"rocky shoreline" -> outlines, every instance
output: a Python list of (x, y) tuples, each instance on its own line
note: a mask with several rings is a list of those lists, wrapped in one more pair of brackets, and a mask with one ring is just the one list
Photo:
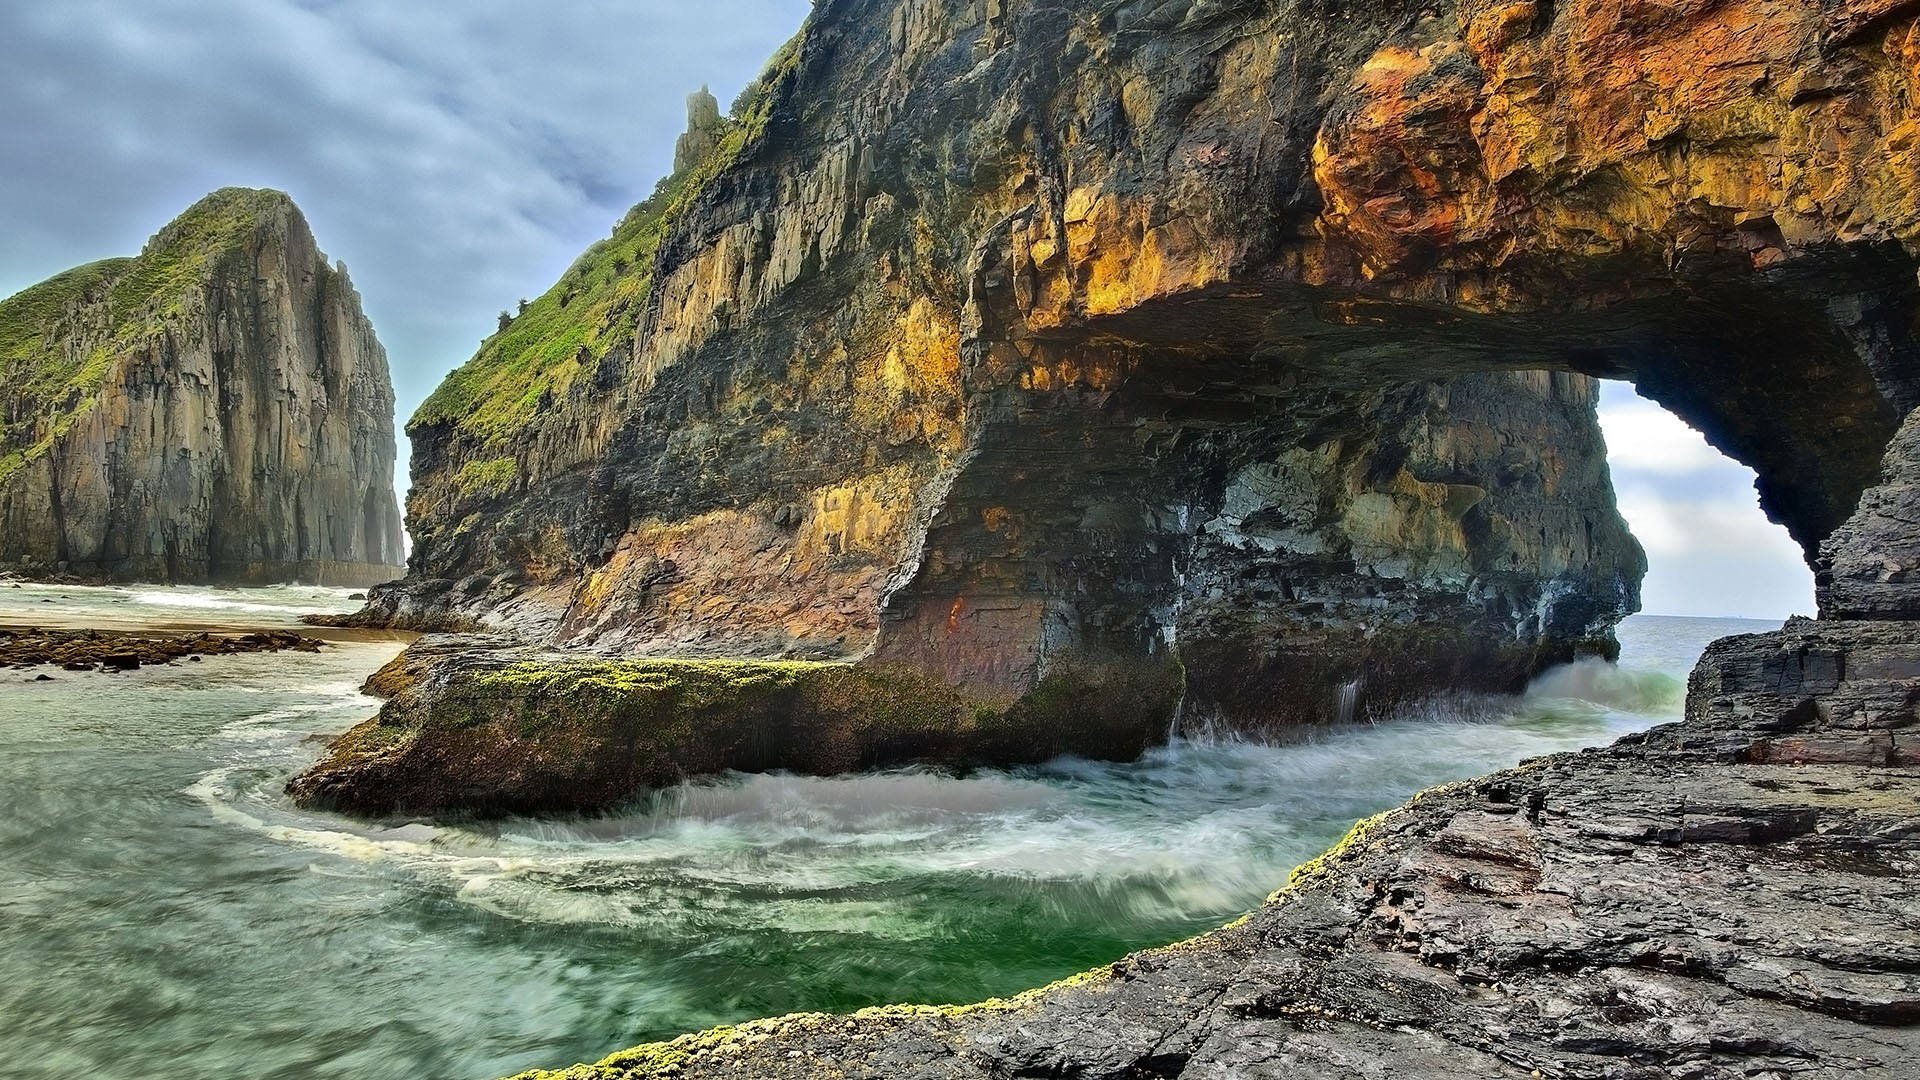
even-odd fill
[(26, 629), (0, 629), (0, 665), (23, 669), (52, 665), (71, 671), (121, 671), (183, 659), (198, 661), (201, 656), (289, 650), (317, 653), (325, 642), (288, 631), (261, 631), (233, 634), (206, 632), (175, 634), (118, 634), (89, 629), (76, 631), (30, 628)]
[(1806, 1076), (1858, 1080), (1907, 1077), (1920, 1056), (1920, 911), (1910, 887), (1920, 868), (1920, 725), (1913, 704), (1920, 666), (1920, 623), (1796, 620), (1780, 632), (1723, 639), (1710, 647), (1691, 679), (1687, 719), (1586, 753), (1551, 756), (1475, 781), (1440, 788), (1359, 826), (1333, 852), (1299, 869), (1265, 907), (1223, 929), (1012, 999), (959, 1007), (893, 1006), (842, 1016), (807, 1014), (699, 1033), (522, 1080), (887, 1078), (1330, 1078), (1737, 1078)]
[(373, 590), (360, 625), (506, 629), (540, 645), (418, 655), (375, 676), (395, 696), (292, 787), (301, 802), (367, 813), (587, 810), (714, 768), (833, 770), (917, 759), (959, 766), (1005, 753), (1126, 755), (1192, 709), (1232, 727), (1328, 718), (1401, 690), (1510, 689), (1546, 664), (1611, 649), (1611, 626), (1636, 605), (1644, 560), (1618, 518), (1593, 409), (1596, 377), (1628, 380), (1756, 472), (1759, 504), (1817, 563), (1823, 620), (1716, 643), (1695, 669), (1685, 723), (1430, 793), (1366, 825), (1242, 922), (1010, 1001), (789, 1017), (642, 1047), (547, 1077), (1201, 1078), (1911, 1078), (1920, 1059), (1920, 759), (1920, 577), (1915, 496), (1920, 414), (1920, 221), (1913, 108), (1920, 39), (1912, 3), (1280, 5), (821, 2), (709, 147), (496, 335), (415, 413), (410, 574)]

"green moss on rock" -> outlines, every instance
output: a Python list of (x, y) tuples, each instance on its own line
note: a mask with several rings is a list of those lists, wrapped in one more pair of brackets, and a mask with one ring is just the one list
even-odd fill
[(463, 498), (496, 498), (511, 491), (519, 473), (517, 460), (513, 456), (467, 461), (455, 476), (454, 483)]
[(507, 446), (513, 434), (533, 420), (543, 405), (566, 393), (576, 377), (633, 334), (651, 286), (652, 262), (664, 232), (663, 203), (658, 194), (632, 209), (615, 228), (612, 236), (591, 246), (555, 284), (485, 342), (473, 358), (447, 376), (409, 420), (408, 431), (445, 423), (454, 425), (484, 447)]
[(590, 812), (608, 809), (646, 791), (725, 771), (787, 770), (819, 776), (912, 763), (954, 768), (1035, 762), (1066, 754), (1130, 760), (1163, 734), (1180, 685), (1177, 666), (1152, 664), (1133, 671), (1104, 669), (1099, 678), (1071, 665), (1012, 703), (981, 698), (939, 680), (901, 669), (841, 662), (687, 659), (601, 659), (562, 654), (517, 654), (477, 658), (455, 654), (443, 663), (410, 666), (379, 716), (347, 734), (316, 767), (289, 786), (302, 802), (369, 814), (439, 812), (480, 813)]

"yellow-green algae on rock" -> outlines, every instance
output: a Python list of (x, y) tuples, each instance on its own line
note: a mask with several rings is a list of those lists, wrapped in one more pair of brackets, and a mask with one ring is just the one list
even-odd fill
[[(987, 1013), (1010, 1012), (1031, 1006), (1045, 996), (1074, 989), (1095, 987), (1113, 978), (1113, 964), (1072, 975), (1010, 997), (957, 1005), (898, 1004), (869, 1007), (846, 1014), (807, 1012), (720, 1026), (615, 1052), (595, 1063), (554, 1070), (530, 1070), (508, 1080), (644, 1080), (674, 1076), (685, 1066), (699, 1059), (721, 1057), (779, 1036), (832, 1027), (864, 1027), (899, 1022), (951, 1022)], [(1189, 946), (1186, 941), (1148, 952), (1161, 952)]]

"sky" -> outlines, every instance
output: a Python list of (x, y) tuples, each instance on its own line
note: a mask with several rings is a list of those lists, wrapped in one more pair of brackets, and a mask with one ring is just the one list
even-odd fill
[(1629, 384), (1609, 381), (1602, 386), (1600, 417), (1619, 510), (1648, 553), (1649, 571), (1643, 585), (1643, 610), (1649, 613), (1782, 619), (1791, 613), (1814, 615), (1812, 575), (1785, 529), (1768, 521), (1759, 508), (1752, 471), (1714, 450), (1700, 434), (1660, 406), (1637, 396)]
[(465, 361), (517, 299), (537, 296), (669, 171), (687, 94), (707, 84), (725, 107), (801, 24), (808, 0), (437, 0), (60, 0), (0, 3), (0, 293), (3, 297), (77, 264), (137, 252), (149, 236), (204, 194), (227, 185), (282, 188), (302, 207), (324, 252), (346, 263), (390, 359), (402, 423), (447, 371)]
[[(705, 83), (727, 104), (803, 21), (808, 0), (576, 0), (535, 5), (505, 0), (67, 0), (0, 4), (0, 64), (7, 75), (0, 119), (0, 297), (86, 261), (136, 252), (150, 235), (206, 192), (228, 185), (282, 188), (303, 208), (324, 251), (347, 263), (392, 364), (400, 421), (494, 329), (496, 312), (541, 293), (669, 169), (688, 93)], [(1725, 459), (1673, 416), (1611, 383), (1601, 411), (1622, 512), (1651, 555), (1644, 607), (1654, 613), (1779, 617), (1812, 610), (1810, 577), (1787, 535), (1758, 512), (1750, 472)]]

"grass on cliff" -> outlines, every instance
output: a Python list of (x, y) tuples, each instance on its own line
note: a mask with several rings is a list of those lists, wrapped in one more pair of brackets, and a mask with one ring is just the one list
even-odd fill
[(496, 498), (512, 490), (518, 475), (517, 459), (510, 457), (468, 460), (454, 476), (454, 485), (463, 497)]
[(446, 377), (409, 420), (408, 431), (449, 423), (484, 449), (502, 450), (551, 403), (564, 395), (583, 372), (589, 372), (619, 344), (632, 342), (651, 293), (657, 252), (672, 225), (699, 194), (765, 130), (780, 83), (796, 70), (802, 37), (797, 35), (778, 51), (766, 70), (737, 100), (732, 114), (723, 120), (717, 146), (697, 163), (660, 181), (652, 195), (631, 209), (617, 224), (611, 236), (590, 246), (556, 283), (483, 343), (474, 357)]
[(277, 191), (229, 188), (207, 196), (158, 232), (138, 257), (108, 259), (71, 269), (0, 302), (0, 387), (4, 387), (8, 403), (0, 433), (0, 482), (46, 452), (93, 406), (113, 364), (143, 346), (186, 312), (191, 298), (213, 269), (252, 235), (262, 214), (292, 206), (286, 195)]

